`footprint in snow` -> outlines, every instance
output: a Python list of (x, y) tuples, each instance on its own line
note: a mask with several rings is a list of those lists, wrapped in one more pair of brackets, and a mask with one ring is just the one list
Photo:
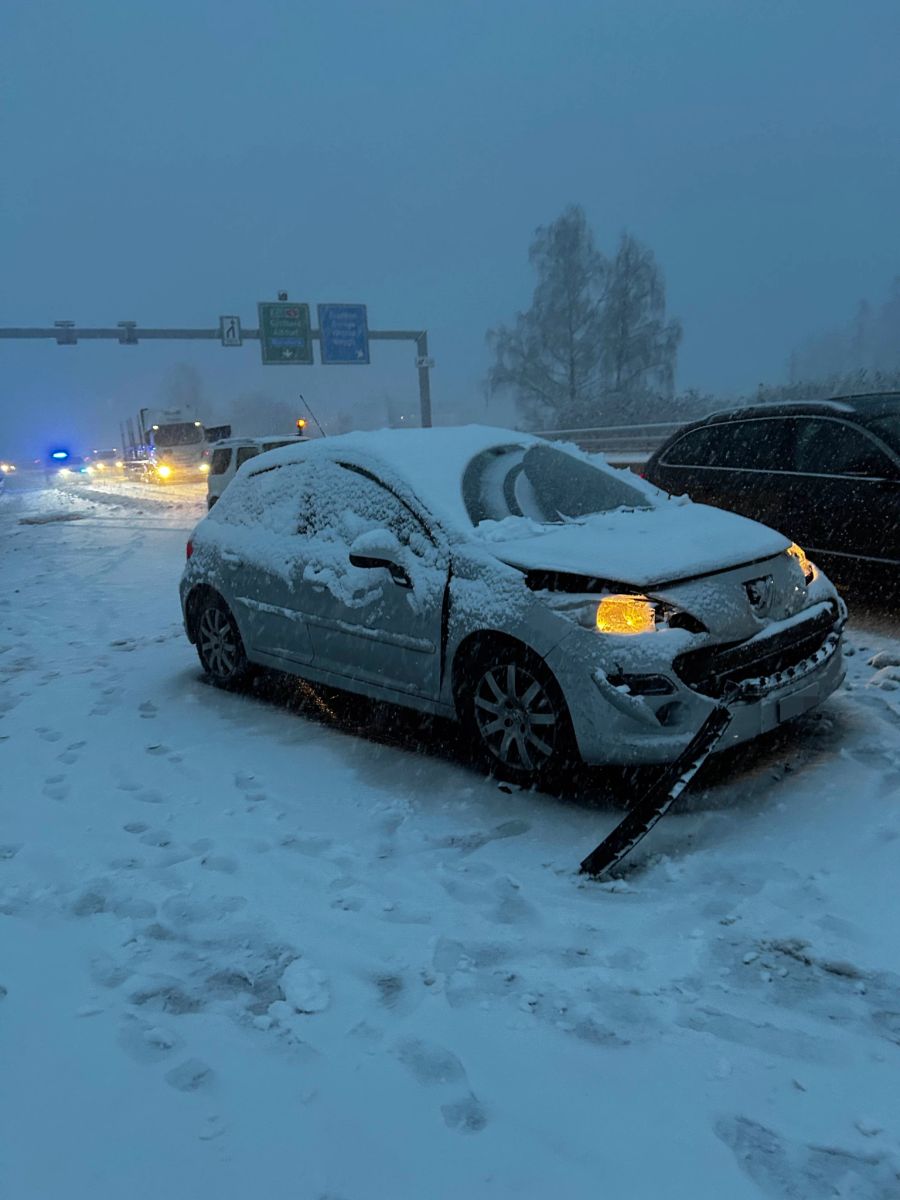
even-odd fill
[(42, 791), (44, 795), (48, 798), (59, 801), (63, 801), (67, 798), (70, 791), (70, 786), (66, 781), (66, 777), (62, 775), (49, 776), (45, 781)]
[(59, 731), (53, 730), (46, 727), (37, 727), (36, 731), (42, 739), (47, 742), (54, 742), (59, 741), (62, 737), (62, 733)]
[(437, 848), (442, 848), (459, 850), (462, 856), (471, 854), (491, 842), (519, 836), (529, 832), (531, 825), (523, 820), (514, 819), (503, 822), (489, 830), (458, 834), (452, 834), (439, 838), (432, 839), (432, 844)]
[(165, 1075), (166, 1082), (172, 1087), (179, 1091), (186, 1092), (194, 1092), (206, 1087), (212, 1082), (212, 1069), (201, 1060), (196, 1058), (191, 1058), (169, 1071)]
[(199, 1012), (205, 1007), (205, 1000), (198, 995), (192, 994), (186, 991), (180, 980), (167, 977), (160, 977), (146, 981), (129, 997), (133, 1005), (150, 1010), (161, 1011), (176, 1016)]
[(239, 770), (234, 775), (235, 786), (243, 793), (248, 802), (257, 803), (267, 799), (267, 795), (254, 775), (250, 772)]
[(202, 867), (211, 870), (227, 874), (233, 874), (237, 871), (238, 867), (237, 861), (226, 856), (205, 855), (200, 861)]
[(894, 1157), (884, 1153), (857, 1154), (843, 1148), (829, 1145), (813, 1146), (791, 1141), (752, 1119), (742, 1116), (719, 1119), (714, 1128), (716, 1135), (733, 1153), (738, 1166), (763, 1193), (778, 1200), (790, 1200), (795, 1197), (853, 1196), (873, 1200), (896, 1200), (900, 1165)]
[(480, 1132), (488, 1125), (484, 1109), (470, 1088), (466, 1072), (460, 1060), (450, 1051), (433, 1043), (411, 1038), (402, 1040), (395, 1045), (393, 1052), (398, 1061), (409, 1071), (420, 1085), (439, 1093), (441, 1098), (440, 1109), (443, 1120), (447, 1127), (462, 1133)]
[(158, 829), (148, 829), (140, 836), (139, 840), (144, 844), (160, 848), (166, 848), (172, 846), (172, 839), (169, 831)]
[(147, 700), (139, 705), (139, 709), (138, 710), (142, 719), (151, 719), (156, 717), (158, 712), (157, 706), (151, 701)]
[(180, 1043), (178, 1038), (168, 1030), (132, 1014), (126, 1014), (123, 1024), (119, 1031), (117, 1039), (120, 1046), (132, 1059), (142, 1064), (153, 1064), (166, 1058)]
[(154, 789), (143, 788), (138, 790), (137, 799), (143, 803), (156, 804), (162, 803), (164, 798), (160, 792)]

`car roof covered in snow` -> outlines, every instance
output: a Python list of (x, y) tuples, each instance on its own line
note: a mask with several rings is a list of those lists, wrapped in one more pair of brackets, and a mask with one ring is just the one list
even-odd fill
[[(492, 447), (508, 445), (527, 446), (543, 441), (530, 434), (497, 427), (469, 425), (463, 426), (366, 431), (310, 440), (301, 444), (282, 447), (250, 461), (240, 469), (252, 475), (276, 465), (307, 461), (318, 456), (362, 466), (376, 474), (405, 480), (418, 500), (440, 520), (458, 528), (472, 528), (462, 494), (462, 480), (466, 467), (476, 455)], [(561, 447), (580, 455), (576, 447)]]

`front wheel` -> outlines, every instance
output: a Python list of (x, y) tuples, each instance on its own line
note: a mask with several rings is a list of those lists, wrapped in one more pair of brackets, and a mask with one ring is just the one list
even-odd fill
[(476, 663), (467, 678), (461, 705), (464, 723), (472, 733), (475, 745), (491, 773), (510, 781), (528, 784), (537, 783), (572, 765), (578, 757), (570, 719), (562, 692), (552, 675), (539, 659), (521, 656), (511, 651), (497, 653)]
[(249, 665), (239, 631), (233, 616), (221, 597), (213, 596), (202, 602), (197, 621), (196, 645), (199, 659), (204, 670), (215, 684), (222, 687), (234, 687), (244, 680), (249, 672)]

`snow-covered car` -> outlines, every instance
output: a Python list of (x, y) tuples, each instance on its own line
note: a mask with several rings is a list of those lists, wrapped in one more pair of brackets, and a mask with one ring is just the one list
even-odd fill
[(266, 437), (237, 437), (222, 439), (212, 445), (208, 453), (207, 498), (207, 508), (211, 510), (240, 467), (248, 460), (271, 450), (305, 441), (305, 437), (298, 435), (288, 437), (273, 435)]
[(677, 498), (570, 445), (549, 443), (519, 432), (473, 426), (351, 434), (288, 446), (244, 464), (221, 500), (193, 532), (180, 588), (186, 632), (213, 682), (231, 686), (258, 663), (318, 682), (460, 721), (487, 763), (513, 780), (532, 781), (578, 758), (595, 764), (666, 763), (681, 755), (711, 711), (724, 702), (734, 709), (725, 745), (750, 739), (819, 704), (840, 684), (844, 673), (841, 639), (846, 610), (832, 585), (786, 537), (746, 518)]

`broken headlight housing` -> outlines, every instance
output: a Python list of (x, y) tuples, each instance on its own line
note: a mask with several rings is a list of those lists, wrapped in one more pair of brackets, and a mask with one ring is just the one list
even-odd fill
[(797, 543), (792, 543), (786, 553), (795, 559), (803, 572), (806, 583), (809, 584), (815, 579), (817, 572), (815, 565), (810, 561), (805, 552)]
[(545, 593), (541, 599), (555, 611), (581, 626), (606, 635), (630, 636), (651, 633), (661, 628), (679, 627), (694, 632), (703, 632), (704, 626), (694, 618), (668, 604), (639, 593), (622, 592), (597, 595), (564, 595)]

